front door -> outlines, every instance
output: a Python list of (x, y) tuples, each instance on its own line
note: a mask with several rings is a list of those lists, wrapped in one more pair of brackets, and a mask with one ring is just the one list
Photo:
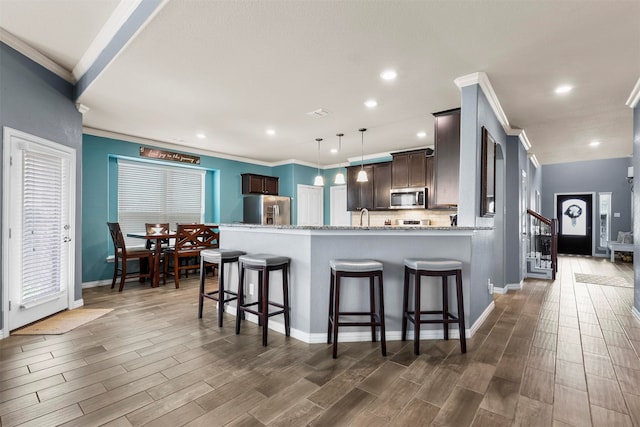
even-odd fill
[(559, 223), (558, 246), (558, 253), (565, 254), (571, 254), (592, 255), (593, 248), (592, 229), (592, 210), (593, 194), (569, 194), (567, 195), (556, 195), (556, 212)]
[(9, 314), (5, 318), (4, 331), (12, 330), (68, 308), (74, 277), (73, 213), (75, 209), (75, 150), (10, 128), (4, 128), (4, 192), (8, 195), (3, 217), (3, 265), (8, 291), (4, 291), (3, 305)]

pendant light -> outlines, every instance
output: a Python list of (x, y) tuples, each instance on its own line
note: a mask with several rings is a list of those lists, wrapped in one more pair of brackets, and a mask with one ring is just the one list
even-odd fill
[[(346, 183), (344, 173), (340, 170), (336, 175), (334, 180), (334, 184), (338, 185), (342, 185)], [(338, 152), (341, 153), (341, 137), (345, 135), (342, 133), (338, 133), (335, 135), (339, 137), (339, 143)]]
[(364, 132), (368, 129), (364, 128), (358, 129), (361, 133), (361, 169), (358, 173), (356, 181), (359, 182), (368, 182), (368, 179), (367, 174), (363, 167), (364, 163), (363, 154), (363, 144)]
[(320, 138), (316, 138), (316, 140), (318, 144), (318, 173), (314, 181), (314, 186), (324, 186), (324, 179), (322, 175), (320, 175), (320, 168), (319, 170), (320, 162), (320, 142), (324, 139)]

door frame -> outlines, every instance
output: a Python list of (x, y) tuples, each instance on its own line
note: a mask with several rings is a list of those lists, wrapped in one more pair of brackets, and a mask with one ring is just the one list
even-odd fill
[[(554, 205), (553, 209), (554, 215), (558, 216), (557, 215), (557, 196), (584, 195), (591, 195), (592, 199), (591, 206), (591, 252), (590, 256), (595, 256), (595, 232), (597, 224), (596, 219), (596, 215), (594, 211), (596, 207), (596, 192), (581, 192), (577, 191), (575, 192), (564, 192), (554, 193), (553, 201)], [(561, 218), (556, 218), (560, 221), (561, 221)]]
[(21, 138), (70, 155), (71, 157), (69, 171), (69, 236), (72, 242), (69, 246), (69, 280), (67, 292), (67, 309), (74, 309), (75, 293), (75, 270), (76, 246), (75, 242), (76, 236), (76, 174), (77, 170), (76, 157), (76, 149), (12, 128), (3, 126), (2, 181), (2, 261), (2, 327), (0, 339), (10, 336), (9, 323), (9, 259), (9, 226), (11, 217), (10, 202), (11, 150), (14, 137)]

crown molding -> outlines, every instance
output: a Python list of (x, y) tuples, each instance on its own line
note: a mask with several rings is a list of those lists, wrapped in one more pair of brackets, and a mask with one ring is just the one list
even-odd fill
[(528, 157), (531, 162), (536, 169), (540, 168), (540, 164), (535, 154), (529, 154)]
[(88, 106), (87, 106), (81, 103), (76, 103), (76, 107), (79, 112), (84, 115), (86, 113), (91, 110), (90, 109)]
[(100, 54), (108, 45), (122, 26), (133, 13), (143, 0), (121, 0), (116, 7), (111, 15), (100, 30), (72, 71), (73, 75), (77, 81), (82, 77), (96, 60)]
[(460, 89), (467, 86), (475, 85), (479, 85), (483, 91), (494, 113), (498, 119), (506, 133), (508, 133), (512, 130), (507, 117), (492, 86), (486, 73), (484, 72), (478, 72), (456, 78), (454, 82), (458, 87)]
[(0, 28), (0, 41), (12, 48), (33, 61), (70, 83), (75, 85), (76, 81), (71, 72), (36, 49), (3, 28)]
[(83, 134), (120, 140), (133, 143), (152, 145), (157, 147), (180, 151), (224, 159), (248, 163), (269, 167), (278, 166), (276, 163), (226, 154), (210, 150), (196, 148), (158, 140), (139, 137), (115, 132), (87, 127), (83, 127)]
[(626, 105), (630, 107), (631, 108), (635, 108), (640, 102), (640, 78), (638, 78), (637, 82), (632, 90), (630, 95), (627, 101), (626, 100)]

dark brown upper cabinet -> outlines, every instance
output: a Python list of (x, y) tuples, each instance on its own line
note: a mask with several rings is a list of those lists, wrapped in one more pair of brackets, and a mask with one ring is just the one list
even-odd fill
[(278, 195), (279, 191), (279, 177), (274, 177), (248, 173), (244, 174), (241, 174), (242, 178), (242, 194), (255, 194)]
[(434, 181), (435, 191), (432, 191), (434, 205), (441, 208), (457, 206), (459, 195), (460, 142), (460, 109), (459, 108), (432, 114), (435, 116), (435, 134)]
[(390, 210), (391, 172), (391, 162), (381, 162), (372, 164), (364, 165), (364, 169), (368, 177), (368, 182), (357, 182), (357, 177), (358, 173), (361, 169), (361, 165), (347, 167), (347, 211), (358, 211), (364, 208), (371, 210)]
[(401, 188), (426, 187), (426, 150), (415, 150), (415, 151), (396, 153), (392, 154), (392, 181), (391, 186), (395, 189)]

